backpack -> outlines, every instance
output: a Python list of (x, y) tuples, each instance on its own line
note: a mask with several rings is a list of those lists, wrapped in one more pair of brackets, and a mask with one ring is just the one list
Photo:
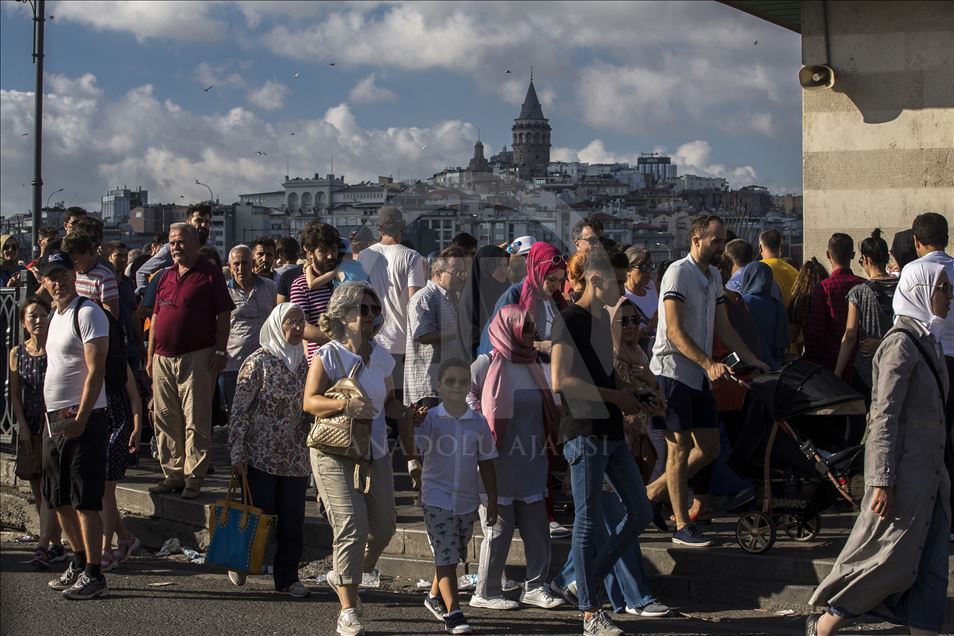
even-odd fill
[[(127, 376), (127, 364), (124, 332), (117, 319), (107, 310), (101, 307), (107, 318), (109, 325), (109, 340), (104, 379), (107, 393), (112, 394), (120, 393), (124, 395)], [(78, 316), (79, 310), (84, 302), (90, 301), (99, 306), (99, 304), (85, 297), (80, 296), (73, 315), (73, 331), (77, 338), (81, 338)]]

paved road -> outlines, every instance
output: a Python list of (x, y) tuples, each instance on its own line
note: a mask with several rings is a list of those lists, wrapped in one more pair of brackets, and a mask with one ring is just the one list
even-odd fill
[[(4, 532), (0, 558), (0, 618), (0, 632), (5, 636), (60, 633), (118, 634), (284, 634), (333, 635), (337, 606), (328, 587), (316, 587), (311, 599), (297, 600), (272, 593), (269, 579), (253, 576), (245, 588), (234, 588), (223, 575), (201, 566), (188, 563), (182, 555), (160, 558), (144, 554), (122, 565), (121, 569), (109, 575), (110, 595), (102, 600), (83, 602), (67, 601), (45, 584), (60, 571), (36, 572), (27, 564), (33, 545), (12, 543), (13, 533)], [(681, 608), (683, 614), (664, 619), (621, 618), (618, 623), (630, 634), (700, 635), (705, 634), (801, 634), (803, 617), (777, 616), (769, 612), (716, 612), (699, 608)], [(443, 628), (421, 605), (421, 592), (409, 589), (362, 591), (366, 613), (375, 619), (369, 626), (369, 634), (443, 634)], [(579, 614), (569, 609), (549, 612), (529, 609), (505, 614), (465, 608), (477, 634), (580, 634)], [(866, 634), (890, 634), (898, 631), (868, 624), (862, 631)]]

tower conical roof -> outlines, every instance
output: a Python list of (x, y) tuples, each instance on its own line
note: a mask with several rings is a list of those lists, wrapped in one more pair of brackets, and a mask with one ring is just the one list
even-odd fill
[(537, 96), (532, 79), (531, 79), (528, 90), (519, 115), (518, 119), (542, 120), (545, 119), (540, 102)]

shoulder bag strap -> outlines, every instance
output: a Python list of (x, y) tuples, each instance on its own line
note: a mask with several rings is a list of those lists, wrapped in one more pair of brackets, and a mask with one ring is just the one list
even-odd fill
[(82, 306), (87, 299), (82, 296), (78, 296), (79, 299), (74, 308), (73, 319), (72, 324), (74, 333), (78, 339), (82, 339), (79, 324), (79, 311)]
[(943, 387), (943, 382), (931, 356), (921, 343), (919, 338), (912, 332), (906, 329), (900, 327), (896, 327), (892, 331), (905, 334), (915, 344), (935, 378), (942, 402), (947, 398)]

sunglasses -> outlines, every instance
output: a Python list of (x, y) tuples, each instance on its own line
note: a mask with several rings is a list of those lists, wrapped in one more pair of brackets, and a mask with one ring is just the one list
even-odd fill
[(651, 272), (656, 270), (657, 268), (656, 264), (651, 262), (644, 262), (646, 263), (638, 264), (630, 263), (629, 267), (632, 269), (638, 269), (643, 272)]
[(558, 255), (552, 257), (547, 261), (543, 262), (548, 262), (553, 265), (565, 264), (568, 260), (568, 255)]
[(639, 324), (639, 320), (637, 316), (625, 316), (620, 318), (620, 322), (621, 326), (633, 325), (636, 326)]
[(470, 385), (470, 378), (456, 377), (458, 378), (451, 377), (443, 379), (443, 383), (449, 386), (465, 387)]
[(361, 304), (360, 307), (359, 312), (362, 317), (366, 317), (372, 315), (375, 317), (380, 316), (382, 312), (382, 307), (379, 305), (370, 305)]

